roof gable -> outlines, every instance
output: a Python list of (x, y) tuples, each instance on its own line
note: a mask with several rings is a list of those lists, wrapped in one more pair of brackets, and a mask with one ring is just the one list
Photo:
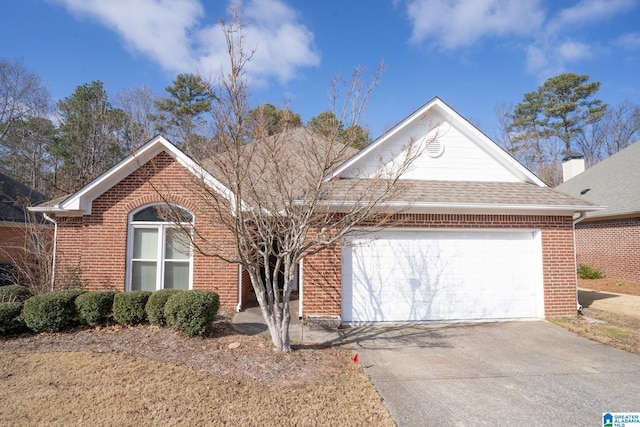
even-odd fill
[(30, 208), (30, 210), (38, 212), (50, 212), (62, 215), (91, 215), (93, 201), (163, 151), (167, 153), (193, 174), (204, 180), (209, 186), (215, 189), (229, 200), (234, 201), (228, 189), (174, 145), (161, 136), (156, 136), (136, 151), (90, 183), (72, 195)]
[(419, 144), (421, 153), (401, 178), (415, 180), (502, 182), (527, 182), (543, 187), (547, 187), (541, 180), (460, 115), (438, 98), (434, 98), (349, 160), (334, 172), (332, 177), (361, 178), (375, 176), (379, 167), (387, 168), (395, 162), (401, 163), (406, 156), (406, 148), (410, 143)]
[(640, 192), (638, 188), (640, 181), (640, 141), (636, 141), (617, 153), (591, 167), (564, 183), (559, 185), (556, 189), (569, 195), (587, 200), (596, 204), (606, 206), (604, 210), (587, 214), (587, 218), (637, 215), (640, 214)]

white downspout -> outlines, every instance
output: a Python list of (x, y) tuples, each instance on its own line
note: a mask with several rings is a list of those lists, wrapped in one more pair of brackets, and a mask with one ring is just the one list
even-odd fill
[(57, 221), (55, 220), (46, 213), (43, 213), (43, 217), (48, 221), (54, 224), (54, 233), (52, 255), (52, 261), (51, 284), (51, 291), (54, 292), (55, 276), (56, 259), (57, 241)]
[(298, 314), (299, 320), (303, 320), (303, 294), (304, 296), (303, 288), (304, 266), (304, 259), (301, 259), (299, 263), (298, 286), (298, 306), (299, 304), (298, 310)]
[(236, 307), (236, 312), (240, 312), (242, 307), (242, 274), (243, 270), (241, 264), (238, 264), (238, 303)]
[(583, 220), (586, 216), (586, 212), (580, 212), (578, 218), (574, 219), (572, 224), (573, 232), (573, 237), (574, 259), (574, 270), (575, 274), (576, 292), (577, 310), (580, 314), (583, 308), (580, 304), (578, 300), (578, 290), (577, 285), (578, 281), (577, 270), (577, 259), (576, 236), (576, 232), (575, 228), (576, 224)]

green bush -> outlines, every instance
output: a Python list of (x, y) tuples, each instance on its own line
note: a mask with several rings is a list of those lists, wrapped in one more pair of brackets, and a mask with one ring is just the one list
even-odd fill
[(20, 285), (9, 285), (0, 287), (0, 302), (5, 302), (24, 301), (34, 295), (28, 288)]
[(35, 332), (55, 332), (74, 325), (77, 319), (77, 312), (74, 300), (84, 292), (78, 289), (70, 289), (68, 290), (60, 291), (34, 296), (25, 301), (23, 311), (24, 321), (29, 328)]
[(204, 290), (193, 290), (181, 292), (171, 296), (167, 301), (165, 305), (165, 316), (167, 325), (173, 329), (179, 330), (186, 335), (191, 336), (202, 336), (209, 332), (211, 325), (217, 313), (219, 306), (219, 295), (213, 292)]
[(150, 296), (145, 309), (149, 323), (164, 327), (166, 324), (166, 320), (164, 314), (165, 304), (171, 296), (184, 291), (176, 289), (163, 289), (155, 292)]
[(24, 303), (21, 301), (15, 301), (11, 302), (0, 302), (0, 335), (6, 335), (17, 332), (26, 328), (22, 314), (21, 316)]
[(588, 265), (580, 264), (577, 272), (579, 278), (584, 279), (599, 279), (604, 277), (604, 273), (600, 270), (594, 268)]
[(112, 312), (115, 291), (96, 291), (94, 292), (87, 292), (77, 297), (75, 303), (78, 314), (79, 321), (83, 324), (93, 326), (105, 322)]
[(114, 319), (117, 323), (134, 325), (144, 322), (146, 319), (145, 306), (151, 294), (149, 291), (132, 291), (128, 292), (116, 293), (113, 302), (113, 313)]

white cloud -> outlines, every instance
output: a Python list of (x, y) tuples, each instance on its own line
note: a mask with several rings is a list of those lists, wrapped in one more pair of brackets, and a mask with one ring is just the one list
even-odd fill
[(277, 77), (282, 81), (287, 81), (294, 77), (298, 66), (314, 66), (319, 64), (321, 58), (312, 48), (314, 41), (313, 34), (304, 26), (296, 23), (297, 15), (285, 5), (275, 0), (258, 0), (251, 3), (246, 10), (248, 18), (256, 24), (249, 28), (248, 41), (256, 47), (255, 57), (256, 63), (256, 71), (261, 75), (265, 75), (271, 70), (277, 70)]
[(572, 62), (584, 60), (589, 59), (593, 56), (593, 51), (592, 47), (588, 44), (576, 41), (566, 41), (558, 45), (556, 51), (558, 59), (562, 62)]
[(621, 36), (614, 43), (622, 47), (627, 50), (640, 50), (640, 33), (635, 32), (633, 33), (628, 33)]
[(497, 0), (411, 0), (407, 7), (408, 14), (413, 26), (411, 41), (418, 43), (428, 40), (436, 47), (447, 50), (470, 46), (484, 38), (491, 37), (501, 37), (513, 35), (529, 35), (541, 27), (544, 17), (539, 0), (523, 1)]
[(203, 8), (197, 0), (138, 0), (134, 1), (122, 0), (60, 0), (70, 12), (82, 17), (89, 17), (97, 20), (103, 25), (116, 33), (123, 39), (130, 50), (142, 53), (159, 63), (164, 69), (175, 71), (184, 71), (193, 65), (193, 61), (189, 37), (189, 31), (194, 28), (198, 21), (203, 15)]
[[(224, 36), (220, 24), (204, 26), (199, 23), (204, 16), (204, 10), (199, 0), (56, 0), (74, 14), (96, 20), (122, 37), (129, 49), (143, 54), (159, 64), (164, 70), (172, 72), (200, 72), (206, 75), (216, 74), (226, 66), (227, 54)], [(294, 78), (300, 68), (319, 65), (320, 57), (314, 48), (314, 35), (298, 21), (298, 13), (279, 0), (249, 0), (242, 8), (247, 24), (244, 30), (244, 47), (256, 50), (248, 69), (249, 74), (255, 81), (266, 81), (273, 78), (285, 82)], [(231, 0), (230, 5), (237, 5), (235, 1)]]
[(569, 3), (551, 0), (407, 0), (407, 12), (412, 25), (411, 42), (423, 43), (441, 50), (452, 51), (478, 45), (487, 39), (503, 39), (516, 38), (522, 44), (526, 54), (526, 66), (528, 71), (542, 78), (550, 77), (581, 61), (590, 60), (607, 51), (607, 44), (612, 43), (630, 50), (640, 49), (640, 33), (631, 33), (610, 41), (600, 40), (595, 43), (585, 35), (578, 36), (578, 29), (589, 28), (627, 12), (637, 6), (638, 0), (573, 0)]
[(582, 0), (573, 6), (563, 9), (552, 19), (547, 27), (547, 31), (552, 33), (563, 32), (577, 26), (582, 26), (601, 21), (609, 18), (631, 9), (635, 6), (635, 0)]
[[(599, 45), (602, 41), (595, 44), (586, 40), (578, 40), (574, 35), (577, 29), (593, 26), (628, 11), (636, 5), (636, 0), (580, 0), (573, 5), (560, 10), (556, 14), (549, 17), (539, 36), (532, 39), (527, 50), (527, 68), (541, 80), (564, 71), (569, 67), (583, 61), (593, 59), (607, 50)], [(544, 61), (540, 61), (540, 57), (545, 57)]]
[(547, 45), (538, 45), (532, 44), (527, 47), (527, 68), (529, 72), (536, 74), (541, 81), (553, 76), (567, 71), (566, 69), (569, 64), (574, 64), (580, 61), (591, 59), (595, 55), (596, 47), (589, 44), (573, 40), (566, 40), (564, 41), (555, 41)]

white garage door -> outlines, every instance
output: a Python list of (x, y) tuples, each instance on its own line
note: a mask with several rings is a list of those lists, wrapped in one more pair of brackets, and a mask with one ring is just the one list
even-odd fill
[(390, 230), (352, 238), (344, 242), (342, 253), (342, 320), (346, 323), (473, 320), (532, 318), (544, 318), (540, 232), (536, 231), (406, 231)]

